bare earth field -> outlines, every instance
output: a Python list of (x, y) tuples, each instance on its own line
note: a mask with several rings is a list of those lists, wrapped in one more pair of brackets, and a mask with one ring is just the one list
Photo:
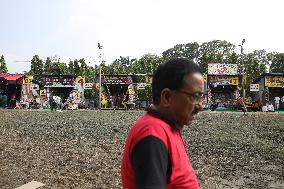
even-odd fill
[[(128, 131), (132, 124), (144, 112), (105, 111), (43, 112), (29, 111), (0, 110), (0, 189), (13, 189), (33, 180), (47, 184), (39, 189), (62, 189), (121, 188), (120, 175), (120, 165), (123, 148)], [(245, 116), (241, 113), (226, 113), (202, 112), (191, 126), (184, 129), (183, 133), (193, 166), (196, 171), (201, 188), (231, 188), (250, 188), (255, 189), (284, 188), (284, 113), (249, 113)]]

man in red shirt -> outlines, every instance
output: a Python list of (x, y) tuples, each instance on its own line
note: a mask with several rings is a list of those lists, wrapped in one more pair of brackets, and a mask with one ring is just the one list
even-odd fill
[(129, 132), (123, 155), (121, 169), (122, 184), (124, 189), (144, 189), (148, 188), (155, 189), (160, 189), (164, 188), (171, 189), (198, 189), (199, 187), (195, 173), (192, 167), (180, 132), (184, 125), (189, 125), (192, 121), (197, 113), (202, 110), (202, 102), (204, 90), (204, 80), (199, 66), (188, 60), (183, 58), (175, 58), (160, 65), (154, 73), (152, 84), (153, 104), (142, 117), (138, 119)]

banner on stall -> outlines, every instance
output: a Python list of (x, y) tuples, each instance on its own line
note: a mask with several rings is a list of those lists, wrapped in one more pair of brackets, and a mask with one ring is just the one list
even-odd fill
[(259, 84), (250, 84), (250, 91), (252, 92), (259, 91)]
[(32, 84), (33, 76), (25, 76), (24, 81), (23, 79), (23, 84)]
[(238, 70), (237, 65), (238, 64), (228, 64), (212, 63), (208, 63), (208, 74), (215, 75), (237, 75)]
[(204, 82), (207, 83), (207, 74), (203, 74)]
[(268, 87), (284, 87), (284, 76), (266, 76), (265, 79), (265, 86)]
[(84, 86), (85, 81), (85, 77), (79, 76), (75, 78), (77, 79), (75, 80), (77, 84), (82, 85), (80, 86)]
[(128, 91), (129, 95), (135, 95), (135, 90), (132, 88), (128, 88)]
[(44, 89), (45, 90), (40, 90), (40, 96), (46, 96), (46, 90)]
[(65, 75), (67, 76), (61, 75), (63, 76), (47, 76), (45, 82), (46, 80), (45, 87), (73, 87), (75, 86), (74, 81), (74, 77), (70, 75)]
[(100, 90), (100, 83), (95, 83), (95, 88), (98, 90)]
[(92, 89), (93, 87), (93, 83), (84, 83), (84, 85), (83, 86), (85, 90)]
[(237, 85), (239, 84), (238, 77), (236, 76), (209, 76), (209, 84), (216, 85)]
[(147, 83), (151, 84), (152, 82), (152, 76), (146, 76), (145, 81)]
[(146, 83), (137, 83), (137, 90), (144, 90), (145, 88), (148, 84)]
[(109, 84), (130, 84), (134, 81), (132, 81), (132, 77), (130, 76), (103, 76), (102, 79), (102, 83)]

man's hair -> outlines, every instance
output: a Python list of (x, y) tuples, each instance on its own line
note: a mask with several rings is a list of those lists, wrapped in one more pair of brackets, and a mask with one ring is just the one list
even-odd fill
[(178, 90), (182, 88), (184, 84), (184, 78), (189, 74), (195, 73), (199, 73), (202, 74), (202, 72), (199, 66), (192, 61), (184, 58), (174, 58), (170, 60), (169, 60), (164, 63), (160, 64), (153, 74), (152, 85), (152, 89), (153, 103), (157, 106), (160, 102), (160, 95), (162, 90), (166, 88), (168, 88), (172, 90)]

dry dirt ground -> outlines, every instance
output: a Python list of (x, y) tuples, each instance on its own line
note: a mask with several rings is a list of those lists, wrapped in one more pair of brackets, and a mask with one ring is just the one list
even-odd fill
[[(41, 112), (30, 111), (0, 110), (0, 189), (13, 189), (33, 180), (47, 184), (40, 189), (62, 189), (121, 188), (120, 175), (120, 167), (121, 157), (127, 133), (133, 122), (145, 112), (107, 111)], [(201, 188), (253, 188), (257, 189), (264, 188), (284, 188), (284, 113), (249, 113), (245, 116), (241, 113), (226, 113), (202, 112), (191, 126), (184, 129), (183, 134), (191, 159), (193, 166), (196, 171)]]

